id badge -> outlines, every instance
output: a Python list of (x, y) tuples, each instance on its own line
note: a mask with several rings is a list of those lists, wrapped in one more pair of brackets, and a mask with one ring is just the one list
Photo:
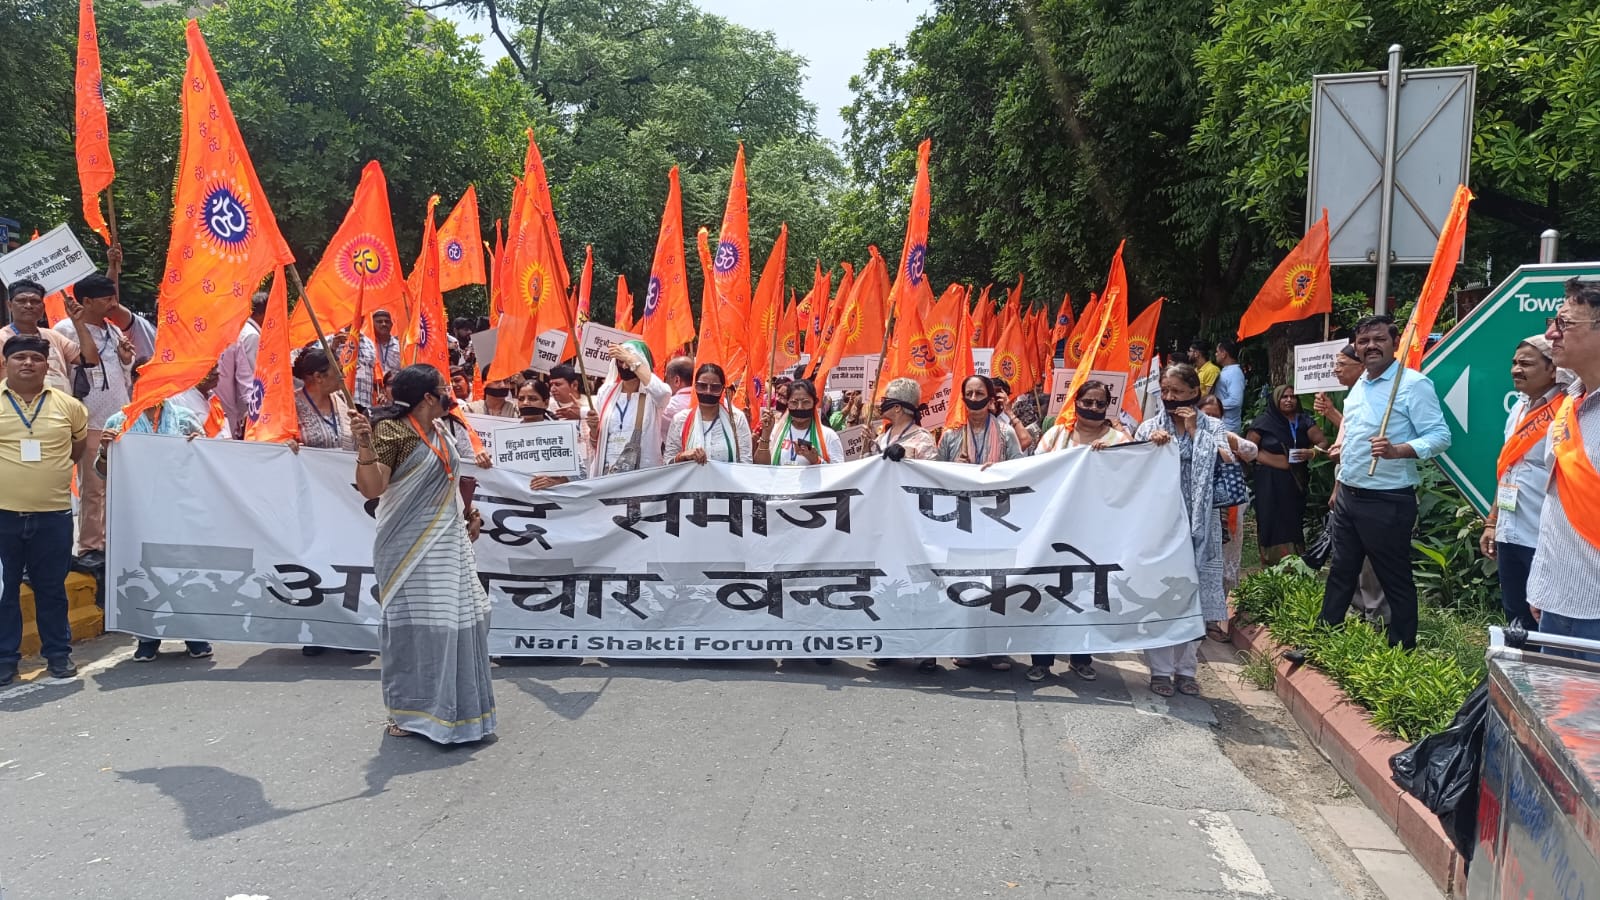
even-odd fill
[(1497, 509), (1508, 512), (1515, 512), (1517, 505), (1518, 486), (1514, 483), (1500, 483), (1497, 489), (1495, 505)]
[(20, 462), (38, 462), (42, 461), (41, 441), (35, 439), (22, 439), (20, 442)]

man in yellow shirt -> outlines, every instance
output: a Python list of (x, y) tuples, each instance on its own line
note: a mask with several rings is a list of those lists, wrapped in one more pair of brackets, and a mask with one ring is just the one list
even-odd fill
[(1195, 338), (1188, 347), (1188, 360), (1195, 368), (1199, 377), (1202, 398), (1213, 393), (1215, 385), (1222, 370), (1212, 360), (1212, 343), (1203, 339)]
[(51, 677), (71, 678), (78, 672), (70, 657), (71, 632), (65, 581), (72, 558), (73, 525), (70, 485), (74, 461), (83, 452), (88, 436), (88, 412), (84, 404), (58, 389), (46, 386), (52, 346), (39, 335), (21, 334), (9, 337), (0, 348), (4, 358), (5, 383), (0, 388), (0, 566), (3, 570), (3, 591), (0, 595), (0, 687), (16, 679), (22, 628), (19, 587), (26, 574), (34, 592), (36, 625)]

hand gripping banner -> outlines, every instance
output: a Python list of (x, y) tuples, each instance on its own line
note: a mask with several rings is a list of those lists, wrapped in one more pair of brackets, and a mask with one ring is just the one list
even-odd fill
[[(485, 527), (474, 547), (478, 571), (493, 603), (490, 649), (494, 655), (627, 658), (904, 657), (1124, 651), (1175, 644), (1202, 635), (1195, 567), (1175, 448), (1134, 445), (1095, 452), (1079, 448), (989, 468), (875, 458), (834, 465), (789, 468), (685, 463), (530, 492), (526, 477), (498, 469), (470, 469)], [(281, 445), (128, 435), (111, 459), (108, 628), (147, 637), (375, 649), (380, 616), (372, 571), (373, 520), (353, 484), (353, 454), (305, 448), (297, 456)]]

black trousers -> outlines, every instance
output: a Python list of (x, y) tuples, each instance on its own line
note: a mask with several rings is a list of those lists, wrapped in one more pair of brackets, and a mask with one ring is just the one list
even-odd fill
[(1497, 542), (1498, 577), (1502, 588), (1502, 604), (1508, 623), (1519, 623), (1529, 631), (1539, 631), (1539, 623), (1533, 618), (1527, 598), (1527, 586), (1536, 549), (1514, 544)]
[(1387, 634), (1389, 643), (1411, 649), (1416, 646), (1418, 615), (1417, 596), (1411, 560), (1411, 544), (1417, 513), (1415, 490), (1382, 491), (1356, 488), (1340, 483), (1335, 506), (1333, 550), (1320, 620), (1333, 626), (1343, 622), (1356, 590), (1364, 559), (1370, 561), (1392, 611)]

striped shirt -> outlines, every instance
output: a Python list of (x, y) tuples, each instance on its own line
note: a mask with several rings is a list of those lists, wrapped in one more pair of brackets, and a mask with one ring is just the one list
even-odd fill
[[(1595, 586), (1600, 583), (1600, 549), (1590, 544), (1570, 526), (1554, 480), (1553, 446), (1549, 448), (1552, 477), (1541, 515), (1537, 548), (1528, 584), (1528, 602), (1534, 608), (1574, 619), (1600, 619), (1600, 593)], [(1586, 453), (1592, 465), (1600, 460), (1600, 391), (1583, 397), (1576, 411)], [(1575, 383), (1567, 390), (1571, 396), (1583, 396), (1582, 383)]]

